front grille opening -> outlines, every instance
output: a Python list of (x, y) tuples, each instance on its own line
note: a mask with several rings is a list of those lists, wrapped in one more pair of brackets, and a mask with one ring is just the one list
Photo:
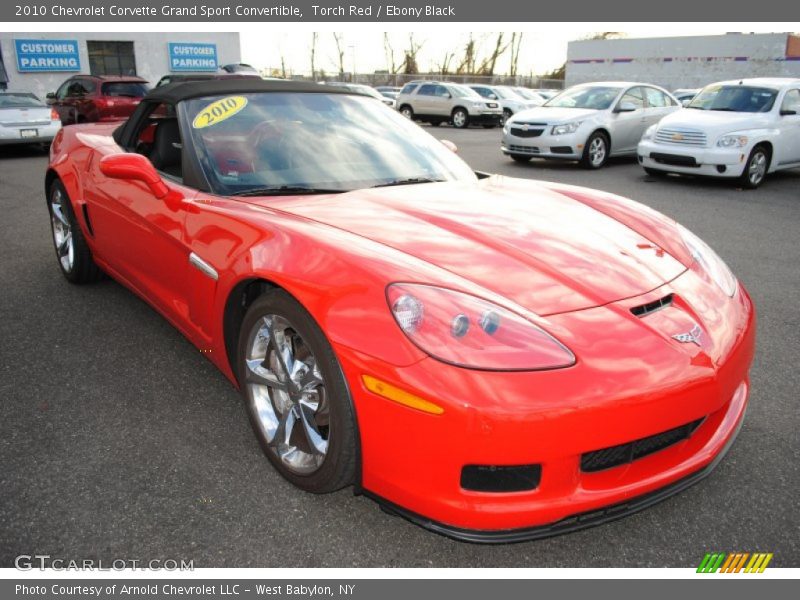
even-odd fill
[(532, 490), (538, 487), (541, 477), (541, 465), (536, 464), (532, 465), (508, 466), (468, 465), (463, 467), (461, 475), (461, 487), (466, 490), (497, 493), (508, 492), (515, 492)]
[(630, 310), (633, 315), (638, 317), (642, 317), (647, 315), (660, 309), (671, 305), (674, 299), (674, 294), (668, 294), (668, 295), (649, 303), (633, 307)]
[(688, 424), (651, 436), (620, 445), (606, 448), (586, 453), (581, 456), (581, 472), (595, 472), (630, 463), (645, 456), (667, 448), (683, 440), (688, 439), (702, 422), (702, 418)]

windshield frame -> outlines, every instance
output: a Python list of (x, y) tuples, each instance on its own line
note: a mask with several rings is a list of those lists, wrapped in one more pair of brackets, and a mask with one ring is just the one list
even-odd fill
[[(249, 97), (284, 95), (289, 96), (328, 96), (331, 101), (348, 102), (354, 100), (365, 104), (359, 110), (359, 122), (369, 117), (375, 128), (385, 129), (369, 139), (381, 139), (381, 145), (369, 146), (363, 143), (365, 156), (368, 151), (390, 153), (383, 145), (392, 142), (395, 149), (402, 149), (426, 160), (422, 162), (405, 162), (404, 167), (420, 167), (417, 171), (395, 170), (378, 179), (340, 180), (313, 180), (292, 181), (263, 179), (236, 186), (221, 180), (220, 174), (212, 165), (209, 151), (202, 137), (197, 135), (192, 125), (197, 112), (193, 106), (203, 107), (223, 98), (228, 94), (217, 94), (184, 100), (178, 103), (177, 109), (184, 150), (192, 153), (190, 159), (196, 166), (197, 174), (202, 177), (208, 192), (219, 196), (230, 197), (251, 195), (268, 196), (292, 195), (279, 187), (298, 189), (298, 195), (308, 195), (300, 187), (310, 188), (311, 193), (340, 193), (389, 185), (396, 185), (400, 182), (411, 184), (427, 181), (477, 181), (478, 177), (469, 165), (436, 138), (383, 103), (361, 93), (343, 94), (328, 94), (324, 89), (317, 92), (254, 92), (237, 94)], [(317, 152), (314, 156), (315, 162), (306, 161), (300, 170), (324, 173), (322, 166), (331, 163), (324, 158), (338, 154)], [(369, 165), (374, 169), (387, 166), (389, 161), (382, 161), (377, 165)], [(266, 190), (263, 194), (247, 194), (254, 189)], [(355, 144), (359, 141), (355, 138), (344, 142)], [(349, 164), (342, 162), (343, 169), (352, 168)], [(414, 148), (403, 147), (412, 145), (416, 139), (417, 144)], [(350, 126), (355, 126), (356, 120), (350, 119)]]
[[(742, 114), (765, 114), (770, 112), (774, 109), (780, 90), (772, 87), (753, 85), (731, 84), (711, 84), (699, 90), (685, 108), (712, 112), (734, 112)], [(771, 92), (771, 100), (759, 110), (747, 111), (734, 110), (728, 107), (712, 108), (707, 108), (700, 105), (700, 101), (705, 94), (715, 92), (716, 94), (711, 102), (712, 106), (721, 92), (728, 90), (750, 90), (751, 94), (759, 92)], [(694, 104), (698, 101), (698, 105)]]
[[(571, 87), (545, 101), (541, 106), (549, 108), (559, 108), (603, 111), (608, 110), (615, 106), (621, 95), (627, 91), (631, 87), (624, 87), (608, 85), (594, 84), (587, 85), (585, 84)], [(563, 102), (565, 98), (570, 98), (574, 94), (591, 89), (603, 89), (616, 91), (615, 95), (607, 105), (601, 108), (596, 107), (576, 106), (560, 106), (556, 102)]]

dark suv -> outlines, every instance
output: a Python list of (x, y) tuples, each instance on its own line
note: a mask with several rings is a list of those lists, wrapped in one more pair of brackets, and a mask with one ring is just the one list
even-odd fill
[(133, 76), (106, 76), (76, 75), (64, 82), (55, 93), (47, 93), (47, 101), (58, 113), (64, 125), (87, 122), (124, 120), (129, 117), (149, 89), (146, 80)]

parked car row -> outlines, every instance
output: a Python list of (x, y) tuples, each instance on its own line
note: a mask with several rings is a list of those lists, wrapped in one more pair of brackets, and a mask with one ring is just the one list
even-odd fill
[(714, 83), (704, 88), (682, 104), (676, 96), (657, 86), (639, 82), (616, 82), (588, 83), (572, 87), (538, 107), (519, 112), (505, 122), (501, 151), (517, 162), (526, 162), (533, 158), (572, 160), (591, 170), (601, 168), (611, 156), (635, 156), (648, 174), (657, 175), (672, 173), (734, 178), (744, 188), (757, 188), (769, 172), (800, 166), (800, 79), (778, 78), (757, 78)]

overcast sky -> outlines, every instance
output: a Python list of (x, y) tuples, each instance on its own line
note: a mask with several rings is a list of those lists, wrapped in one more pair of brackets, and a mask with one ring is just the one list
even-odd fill
[[(623, 31), (630, 37), (658, 37), (676, 35), (698, 35), (721, 34), (732, 31), (763, 32), (795, 30), (797, 23), (775, 24), (759, 24), (663, 23), (625, 24), (613, 23), (587, 24), (541, 24), (523, 23), (525, 27), (519, 62), (519, 75), (541, 74), (561, 65), (565, 61), (568, 42), (602, 31)], [(242, 61), (259, 68), (280, 68), (282, 55), (285, 60), (287, 70), (306, 75), (310, 70), (310, 48), (313, 29), (308, 31), (291, 28), (284, 32), (246, 30), (241, 32)], [(341, 25), (341, 33), (344, 37), (345, 57), (345, 70), (352, 71), (354, 61), (357, 72), (368, 73), (387, 68), (382, 27), (373, 24), (370, 28)], [(445, 54), (454, 52), (461, 57), (469, 36), (469, 30), (457, 30), (474, 24), (448, 24), (433, 28), (429, 26), (418, 27), (414, 35), (415, 42), (423, 43), (418, 58), (419, 67), (424, 71), (437, 69)], [(317, 68), (333, 74), (338, 71), (337, 53), (332, 30), (319, 32), (316, 63)], [(407, 47), (409, 26), (404, 26), (388, 33), (399, 62), (402, 60), (402, 50)], [(478, 52), (481, 57), (490, 52), (496, 40), (497, 33), (486, 30), (474, 32), (474, 38), (479, 41)], [(496, 73), (504, 73), (508, 71), (509, 57), (507, 53), (501, 58)], [(504, 28), (506, 38), (510, 39), (510, 28)]]

